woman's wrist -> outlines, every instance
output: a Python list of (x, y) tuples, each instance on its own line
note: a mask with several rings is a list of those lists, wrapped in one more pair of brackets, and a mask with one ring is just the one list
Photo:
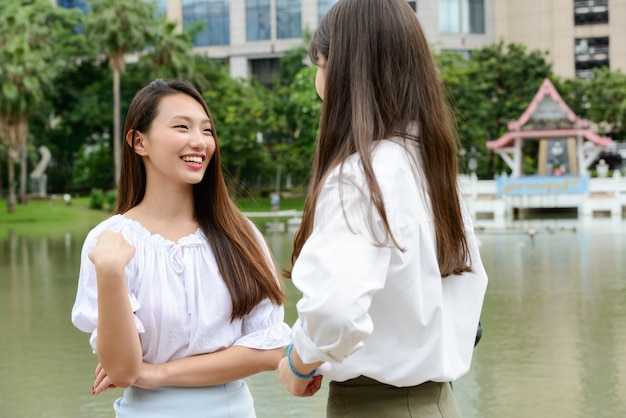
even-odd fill
[(294, 375), (300, 379), (309, 379), (315, 376), (317, 371), (317, 368), (314, 369), (307, 374), (303, 374), (298, 372), (292, 361), (292, 356), (293, 344), (288, 345), (287, 356), (287, 361), (290, 369), (293, 375)]
[(167, 386), (164, 383), (164, 379), (167, 372), (167, 367), (168, 363), (161, 364), (155, 365), (143, 362), (141, 367), (139, 376), (134, 386), (137, 386), (144, 389), (154, 389), (161, 386)]

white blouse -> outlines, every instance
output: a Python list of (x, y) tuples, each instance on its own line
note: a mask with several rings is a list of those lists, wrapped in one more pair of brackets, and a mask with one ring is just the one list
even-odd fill
[[(284, 322), (284, 307), (275, 305), (268, 299), (263, 300), (247, 316), (231, 321), (232, 304), (229, 292), (219, 273), (213, 252), (201, 229), (175, 243), (147, 230), (138, 222), (120, 215), (114, 215), (97, 226), (89, 233), (83, 245), (77, 295), (72, 311), (72, 322), (81, 331), (92, 333), (90, 340), (92, 348), (96, 352), (98, 314), (97, 299), (97, 282), (94, 264), (88, 259), (88, 254), (94, 247), (101, 232), (106, 229), (122, 233), (126, 240), (136, 248), (136, 253), (125, 269), (127, 287), (143, 352), (143, 361), (153, 364), (160, 364), (179, 358), (217, 351), (235, 345), (259, 349), (271, 349), (283, 347), (289, 343), (289, 326)], [(261, 234), (256, 231), (269, 259), (269, 252)]]
[(374, 150), (373, 165), (383, 196), (387, 218), (392, 231), (403, 252), (389, 242), (381, 246), (374, 243), (373, 236), (383, 237), (382, 221), (376, 210), (369, 205), (369, 192), (357, 155), (351, 156), (343, 166), (343, 180), (339, 179), (339, 168), (335, 169), (326, 180), (316, 208), (313, 231), (303, 247), (292, 271), (293, 284), (304, 294), (297, 304), (298, 319), (292, 329), (292, 338), (295, 348), (305, 363), (325, 362), (318, 371), (331, 380), (342, 381), (362, 375), (396, 386), (412, 386), (428, 381), (452, 381), (464, 375), (469, 369), (487, 281), (468, 210), (462, 205), (466, 235), (470, 249), (473, 272), (441, 279), (436, 254), (436, 242), (433, 221), (425, 180), (419, 170), (417, 151), (409, 154), (402, 145), (401, 139), (379, 141)]

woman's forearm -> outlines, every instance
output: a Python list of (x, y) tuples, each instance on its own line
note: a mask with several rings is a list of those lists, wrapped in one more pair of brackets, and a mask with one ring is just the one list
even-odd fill
[(145, 364), (135, 385), (141, 387), (149, 389), (161, 386), (209, 386), (222, 384), (247, 377), (260, 372), (275, 370), (282, 356), (282, 348), (267, 350), (254, 349), (241, 346), (233, 346), (217, 352), (178, 359), (161, 365), (149, 365)]
[(132, 385), (139, 375), (142, 359), (141, 347), (126, 287), (123, 268), (120, 272), (105, 271), (98, 272), (98, 325), (97, 352), (99, 360), (106, 371), (112, 383), (119, 387), (127, 387)]

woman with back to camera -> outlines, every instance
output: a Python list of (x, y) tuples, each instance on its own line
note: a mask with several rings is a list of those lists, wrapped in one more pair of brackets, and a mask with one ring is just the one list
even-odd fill
[(461, 415), (449, 383), (468, 372), (487, 283), (470, 217), (457, 189), (456, 135), (437, 69), (417, 17), (405, 0), (339, 0), (322, 19), (310, 45), (310, 59), (317, 65), (316, 90), (324, 102), (312, 175), (301, 225), (295, 237), (291, 278), (303, 295), (297, 304), (298, 318), (292, 328), (292, 342), (279, 366), (279, 377), (287, 389), (296, 396), (311, 396), (320, 389), (322, 375), (330, 380), (327, 417), (457, 417)]
[(83, 247), (77, 295), (71, 319), (80, 330), (93, 333), (90, 341), (99, 361), (93, 391), (95, 395), (110, 387), (125, 387), (124, 396), (114, 403), (116, 417), (177, 417), (246, 418), (255, 416), (253, 401), (243, 378), (262, 371), (275, 369), (289, 340), (289, 328), (283, 321), (283, 294), (271, 255), (259, 231), (239, 211), (230, 199), (223, 179), (215, 125), (205, 101), (192, 84), (178, 80), (155, 80), (136, 94), (129, 108), (124, 129), (124, 146), (121, 177), (114, 215), (97, 226), (88, 234)]

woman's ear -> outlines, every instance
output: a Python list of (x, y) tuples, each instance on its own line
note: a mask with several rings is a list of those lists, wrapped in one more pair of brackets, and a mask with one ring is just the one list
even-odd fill
[(127, 134), (125, 139), (129, 146), (131, 146), (137, 154), (141, 156), (146, 155), (146, 151), (144, 143), (144, 135), (140, 132), (136, 130), (130, 130)]

